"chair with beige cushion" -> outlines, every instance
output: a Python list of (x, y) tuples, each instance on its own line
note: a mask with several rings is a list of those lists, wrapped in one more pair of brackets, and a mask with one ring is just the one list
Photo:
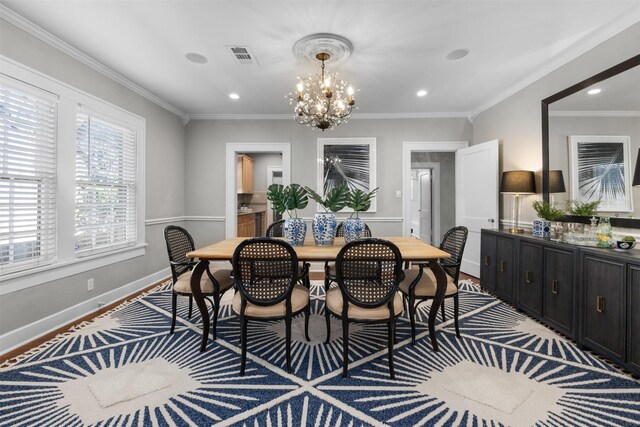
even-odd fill
[(350, 322), (377, 323), (388, 323), (388, 351), (390, 376), (394, 379), (393, 351), (395, 336), (395, 321), (402, 314), (403, 308), (402, 297), (397, 291), (402, 272), (402, 261), (400, 252), (396, 245), (386, 240), (372, 238), (348, 243), (340, 251), (336, 260), (336, 280), (339, 287), (330, 289), (326, 295), (326, 309), (332, 315), (342, 320), (343, 338), (343, 378), (348, 374), (348, 334)]
[[(284, 237), (284, 227), (285, 219), (281, 219), (270, 224), (267, 228), (265, 235), (267, 237)], [(308, 274), (310, 267), (310, 263), (302, 263), (299, 267), (298, 278), (302, 285), (307, 286), (305, 287), (310, 288), (310, 279)], [(305, 276), (305, 272), (307, 273)]]
[(305, 337), (309, 341), (308, 328), (310, 312), (309, 297), (309, 288), (297, 284), (299, 268), (297, 255), (293, 247), (283, 240), (264, 237), (245, 240), (240, 243), (234, 253), (232, 263), (238, 291), (233, 299), (233, 311), (240, 316), (242, 354), (240, 375), (244, 375), (246, 362), (247, 340), (247, 324), (249, 320), (262, 321), (285, 320), (286, 369), (291, 373), (291, 325), (293, 317), (303, 312), (305, 313)]
[[(458, 319), (459, 304), (458, 295), (458, 281), (461, 263), (468, 233), (467, 227), (459, 226), (451, 229), (446, 232), (440, 245), (440, 249), (450, 254), (450, 258), (440, 260), (440, 264), (446, 274), (447, 284), (445, 299), (453, 297), (454, 301), (454, 318), (456, 334), (460, 338)], [(412, 343), (415, 343), (415, 312), (418, 305), (435, 297), (436, 287), (436, 282), (434, 274), (430, 269), (428, 263), (418, 263), (416, 268), (404, 269), (404, 278), (400, 284), (400, 289), (407, 304), (412, 330)], [(443, 322), (445, 320), (445, 309), (444, 300), (441, 306)]]
[[(193, 301), (190, 282), (192, 270), (198, 262), (187, 257), (186, 254), (195, 249), (193, 239), (189, 233), (182, 227), (170, 225), (165, 228), (164, 235), (169, 258), (173, 281), (172, 304), (172, 320), (170, 333), (174, 333), (176, 318), (177, 295), (189, 296), (189, 318), (191, 318)], [(202, 275), (200, 286), (206, 301), (211, 303), (213, 310), (213, 336), (216, 340), (216, 328), (221, 296), (234, 285), (234, 281), (231, 277), (231, 269), (219, 269), (212, 273), (209, 269)]]

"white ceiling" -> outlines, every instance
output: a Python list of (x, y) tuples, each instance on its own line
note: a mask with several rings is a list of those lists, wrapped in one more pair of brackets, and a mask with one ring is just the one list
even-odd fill
[[(310, 34), (324, 32), (339, 34), (352, 42), (354, 51), (346, 62), (334, 68), (327, 66), (360, 90), (356, 98), (360, 113), (395, 115), (410, 117), (442, 113), (465, 115), (475, 112), (559, 66), (640, 19), (640, 2), (608, 0), (501, 1), (256, 1), (96, 0), (0, 0), (8, 8), (192, 117), (231, 114), (291, 114), (291, 108), (283, 96), (295, 88), (296, 76), (318, 71), (318, 64), (297, 62), (292, 52), (293, 43)], [(250, 69), (238, 66), (226, 49), (226, 45), (248, 45), (261, 65)], [(451, 50), (469, 48), (470, 54), (457, 62), (444, 58)], [(184, 54), (196, 52), (208, 57), (209, 63), (201, 65), (187, 61)], [(418, 89), (426, 89), (430, 93), (424, 98), (415, 97)], [(240, 94), (241, 100), (233, 101), (227, 96), (232, 92)]]

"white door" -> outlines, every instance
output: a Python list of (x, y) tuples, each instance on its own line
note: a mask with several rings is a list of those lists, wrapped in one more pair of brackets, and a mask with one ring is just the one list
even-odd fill
[(423, 171), (419, 177), (420, 187), (420, 207), (419, 212), (420, 224), (419, 228), (420, 232), (420, 240), (428, 244), (432, 244), (432, 177), (431, 170), (428, 169)]
[(496, 228), (498, 224), (499, 202), (498, 195), (498, 176), (499, 172), (498, 159), (498, 139), (455, 151), (456, 153), (456, 224), (466, 226), (469, 232), (462, 263), (461, 271), (478, 278), (480, 274), (480, 232), (482, 228)]

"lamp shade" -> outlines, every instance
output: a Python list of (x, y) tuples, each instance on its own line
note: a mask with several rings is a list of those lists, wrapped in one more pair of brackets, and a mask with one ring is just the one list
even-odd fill
[(566, 192), (565, 183), (564, 184), (563, 174), (561, 170), (554, 170), (549, 172), (549, 193), (562, 193)]
[(506, 171), (502, 173), (502, 178), (500, 188), (500, 193), (513, 193), (524, 194), (528, 193), (531, 194), (535, 193), (535, 179), (533, 171), (517, 170), (512, 171)]
[(639, 148), (638, 157), (636, 161), (636, 166), (634, 174), (633, 179), (632, 185), (635, 186), (640, 185), (640, 150)]

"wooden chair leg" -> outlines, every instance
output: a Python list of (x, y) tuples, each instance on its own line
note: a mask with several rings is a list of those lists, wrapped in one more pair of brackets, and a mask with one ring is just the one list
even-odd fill
[(412, 339), (412, 344), (415, 344), (416, 329), (415, 322), (415, 310), (416, 312), (414, 296), (410, 295), (408, 304), (409, 308), (409, 314), (411, 327)]
[(345, 378), (348, 376), (348, 332), (349, 328), (348, 321), (343, 317), (342, 321), (343, 337), (343, 370), (342, 377)]
[(458, 295), (457, 293), (454, 297), (454, 321), (456, 333), (456, 337), (460, 338), (459, 325), (458, 317), (459, 315), (459, 302)]
[(388, 323), (388, 352), (389, 364), (390, 378), (393, 379), (395, 378), (393, 358), (394, 341), (395, 331), (395, 319), (392, 318)]
[(291, 373), (291, 317), (290, 315), (285, 318), (286, 341), (285, 346), (286, 344), (286, 368), (288, 373)]
[(221, 295), (217, 292), (213, 294), (213, 311), (212, 309), (213, 315), (213, 340), (215, 341), (217, 338), (217, 321), (219, 312), (220, 302)]
[(189, 295), (189, 307), (188, 318), (191, 319), (192, 313), (193, 300), (193, 296), (191, 295)]
[(311, 313), (311, 309), (310, 304), (309, 302), (305, 310), (305, 337), (308, 342), (310, 341), (309, 332), (309, 322)]
[(447, 321), (446, 320), (445, 315), (445, 307), (444, 300), (441, 305), (441, 313), (443, 322)]
[(170, 330), (170, 334), (173, 334), (174, 332), (176, 321), (177, 301), (177, 294), (174, 292), (172, 292), (172, 321)]
[(244, 377), (246, 363), (247, 343), (247, 325), (248, 321), (242, 315), (240, 320), (241, 324), (241, 364), (240, 375)]

